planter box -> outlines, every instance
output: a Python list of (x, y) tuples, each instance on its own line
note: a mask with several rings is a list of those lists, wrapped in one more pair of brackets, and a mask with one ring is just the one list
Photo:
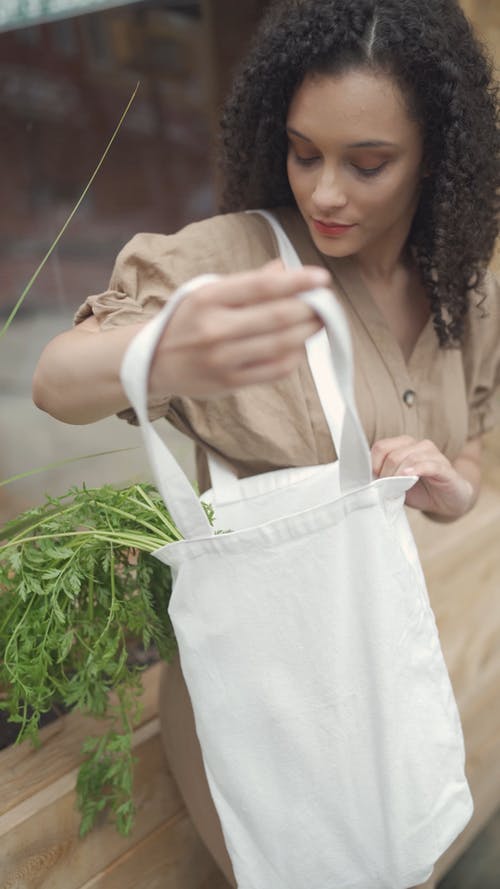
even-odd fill
[(75, 786), (82, 740), (90, 734), (102, 733), (102, 723), (73, 714), (63, 717), (41, 731), (43, 747), (35, 751), (28, 742), (0, 752), (0, 889), (150, 889), (224, 889), (227, 885), (196, 834), (169, 773), (161, 745), (157, 713), (157, 692), (160, 664), (145, 672), (142, 723), (134, 735), (134, 751), (139, 760), (135, 769), (136, 822), (131, 836), (123, 839), (105, 819), (83, 841), (78, 837), (79, 815), (75, 807)]

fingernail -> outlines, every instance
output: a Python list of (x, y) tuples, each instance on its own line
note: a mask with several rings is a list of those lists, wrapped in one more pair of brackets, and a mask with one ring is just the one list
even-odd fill
[(417, 473), (415, 467), (407, 467), (402, 470), (403, 474), (408, 475), (417, 475)]

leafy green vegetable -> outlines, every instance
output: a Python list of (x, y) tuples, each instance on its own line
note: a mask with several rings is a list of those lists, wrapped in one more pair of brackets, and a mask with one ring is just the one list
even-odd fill
[[(28, 511), (3, 527), (0, 551), (0, 684), (6, 693), (0, 704), (9, 713), (9, 721), (19, 724), (18, 741), (28, 738), (39, 744), (38, 727), (40, 716), (57, 704), (111, 720), (105, 736), (88, 740), (83, 747), (88, 758), (80, 770), (77, 785), (82, 835), (89, 831), (101, 809), (108, 806), (120, 833), (129, 833), (133, 821), (131, 737), (140, 713), (140, 668), (129, 663), (127, 643), (133, 638), (148, 646), (154, 641), (162, 658), (170, 661), (177, 646), (167, 609), (171, 591), (171, 570), (151, 555), (154, 550), (181, 538), (157, 491), (150, 484), (135, 484), (119, 491), (108, 485), (96, 489), (74, 488), (61, 498), (47, 498), (45, 505)], [(109, 705), (109, 691), (116, 691), (117, 706)], [(213, 509), (204, 503), (209, 522), (213, 523)]]

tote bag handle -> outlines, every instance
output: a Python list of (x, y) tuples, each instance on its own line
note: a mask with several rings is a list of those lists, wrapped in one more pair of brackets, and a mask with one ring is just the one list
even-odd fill
[(345, 314), (339, 303), (330, 290), (323, 288), (318, 288), (298, 296), (314, 309), (324, 323), (330, 346), (330, 354), (333, 372), (338, 388), (344, 401), (344, 414), (340, 442), (338, 440), (338, 432), (334, 416), (332, 415), (327, 398), (322, 398), (322, 405), (338, 457), (339, 465), (339, 486), (342, 495), (366, 486), (372, 481), (371, 457), (366, 437), (357, 412), (354, 393), (354, 368), (350, 333)]
[(217, 275), (201, 275), (191, 280), (179, 288), (159, 313), (146, 323), (130, 343), (124, 356), (120, 371), (121, 382), (130, 404), (135, 410), (157, 487), (176, 525), (185, 539), (210, 536), (215, 533), (189, 480), (149, 420), (147, 406), (149, 372), (156, 347), (168, 321), (180, 302), (198, 287), (217, 279)]
[[(372, 481), (371, 461), (367, 441), (357, 413), (354, 392), (354, 368), (350, 333), (345, 315), (338, 301), (332, 297), (328, 299), (320, 298), (326, 307), (324, 311), (314, 296), (317, 290), (301, 297), (312, 306), (323, 320), (330, 345), (331, 355), (330, 368), (320, 368), (322, 356), (318, 349), (309, 347), (317, 337), (313, 337), (307, 342), (308, 356), (315, 377), (323, 379), (326, 370), (330, 370), (330, 379), (326, 379), (323, 385), (317, 386), (318, 394), (339, 461), (340, 490), (343, 495)], [(273, 214), (265, 210), (252, 210), (246, 212), (258, 214), (265, 218), (275, 234), (281, 258), (286, 268), (302, 268), (302, 263), (295, 249), (280, 223)], [(343, 400), (345, 412), (339, 438), (339, 422), (338, 411), (333, 394), (334, 387)], [(328, 321), (324, 312), (330, 316)]]
[[(191, 280), (177, 290), (161, 311), (142, 328), (129, 345), (121, 365), (120, 376), (124, 390), (138, 418), (144, 442), (158, 489), (183, 537), (187, 539), (210, 536), (215, 533), (198, 498), (185, 474), (149, 420), (147, 410), (148, 377), (154, 352), (167, 322), (181, 301), (195, 289), (219, 278), (215, 275), (202, 275)], [(344, 312), (330, 290), (322, 287), (298, 295), (313, 308), (323, 321), (328, 335), (333, 371), (345, 404), (345, 410), (340, 443), (335, 428), (331, 430), (339, 460), (339, 477), (341, 494), (345, 494), (369, 484), (372, 479), (370, 454), (365, 435), (358, 417), (354, 398), (352, 353), (350, 335)]]
[[(308, 364), (330, 433), (334, 447), (340, 444), (342, 427), (345, 407), (332, 366), (329, 343), (326, 329), (324, 328), (305, 342)], [(237, 474), (230, 464), (218, 455), (208, 452), (207, 458), (211, 482), (210, 498), (214, 506), (223, 503), (234, 502), (242, 497), (241, 486)], [(264, 210), (248, 210), (248, 214), (256, 214), (265, 218), (274, 232), (277, 241), (279, 254), (286, 268), (302, 268), (302, 262), (280, 223), (274, 215)]]

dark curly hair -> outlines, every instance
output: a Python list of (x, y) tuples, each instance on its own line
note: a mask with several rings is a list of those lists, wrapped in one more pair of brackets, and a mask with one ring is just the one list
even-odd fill
[(295, 204), (286, 174), (286, 116), (291, 99), (307, 73), (337, 75), (360, 65), (393, 76), (404, 94), (410, 112), (422, 126), (426, 166), (431, 175), (424, 177), (421, 196), (408, 241), (430, 300), (434, 324), (441, 345), (458, 345), (462, 339), (471, 290), (479, 290), (498, 234), (500, 172), (497, 88), (493, 80), (492, 65), (456, 0), (274, 0), (261, 22), (247, 59), (236, 76), (221, 119), (220, 158), (225, 186), (221, 212)]

